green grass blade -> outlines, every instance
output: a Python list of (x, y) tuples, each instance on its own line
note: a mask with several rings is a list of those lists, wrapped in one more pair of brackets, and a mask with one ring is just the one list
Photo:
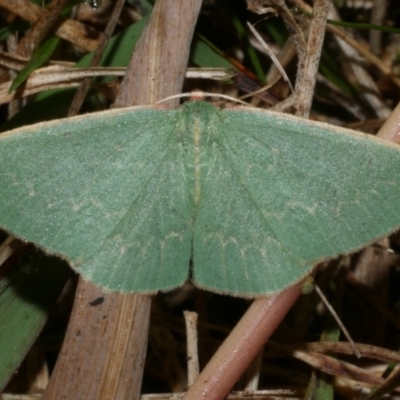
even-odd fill
[(57, 36), (53, 36), (40, 45), (37, 49), (33, 54), (27, 65), (21, 70), (14, 80), (10, 87), (9, 92), (10, 93), (14, 91), (26, 81), (32, 72), (33, 72), (41, 66), (48, 61), (51, 56), (56, 48), (60, 40)]
[(0, 391), (2, 391), (15, 370), (22, 361), (31, 346), (43, 327), (47, 319), (49, 311), (57, 299), (70, 273), (70, 269), (65, 262), (55, 257), (46, 257), (40, 252), (23, 260), (17, 270), (2, 280), (2, 284), (0, 288), (0, 352), (1, 356), (0, 371)]

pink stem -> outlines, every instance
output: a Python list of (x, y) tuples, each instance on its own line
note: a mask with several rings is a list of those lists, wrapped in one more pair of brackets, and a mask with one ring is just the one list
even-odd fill
[(301, 285), (295, 285), (277, 294), (256, 299), (251, 305), (245, 314), (212, 358), (193, 385), (184, 396), (182, 400), (220, 400), (224, 399), (276, 328), (301, 294)]

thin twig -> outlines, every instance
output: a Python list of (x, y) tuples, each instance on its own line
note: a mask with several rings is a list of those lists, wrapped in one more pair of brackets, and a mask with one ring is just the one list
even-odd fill
[[(95, 52), (93, 57), (90, 62), (89, 67), (94, 67), (98, 66), (100, 62), (105, 49), (110, 39), (113, 32), (118, 21), (119, 16), (122, 10), (126, 0), (117, 0), (112, 13), (105, 30), (103, 35)], [(91, 78), (85, 78), (78, 88), (68, 112), (68, 116), (72, 116), (76, 115), (79, 111), (82, 105), (91, 84)]]
[(329, 302), (324, 294), (318, 286), (318, 285), (314, 283), (314, 288), (318, 295), (333, 317), (346, 337), (352, 347), (357, 358), (361, 358), (361, 354), (352, 338), (347, 329), (339, 317), (334, 309)]
[(188, 311), (184, 311), (184, 315), (186, 327), (187, 335), (187, 352), (188, 374), (188, 387), (192, 386), (194, 382), (198, 377), (199, 373), (199, 368), (198, 349), (197, 344), (198, 340), (197, 331), (197, 321), (198, 317), (197, 313)]

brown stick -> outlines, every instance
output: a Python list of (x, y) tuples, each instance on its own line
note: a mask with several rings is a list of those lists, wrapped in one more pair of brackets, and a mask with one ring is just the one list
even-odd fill
[[(44, 400), (76, 399), (95, 400), (109, 399), (130, 400), (139, 398), (146, 350), (151, 297), (106, 292), (90, 283), (80, 280), (75, 303), (65, 341), (50, 384), (44, 396)], [(166, 0), (158, 0), (148, 25), (136, 47), (133, 60), (130, 64), (126, 75), (129, 85), (123, 84), (117, 102), (119, 106), (152, 102), (180, 91), (189, 55), (189, 47), (201, 0), (177, 0), (173, 2)], [(103, 299), (101, 304), (94, 306), (96, 299)], [(138, 82), (129, 78), (133, 73)], [(182, 69), (175, 66), (181, 65)], [(142, 89), (137, 89), (136, 84)]]
[(308, 118), (310, 113), (315, 85), (325, 32), (327, 19), (329, 11), (330, 0), (317, 0), (314, 2), (313, 13), (313, 17), (310, 26), (307, 43), (307, 52), (304, 64), (298, 70), (298, 76), (296, 80), (296, 115), (303, 118)]
[[(115, 103), (116, 107), (124, 107), (129, 105), (148, 104), (174, 94), (180, 93), (183, 85), (189, 52), (197, 15), (201, 5), (201, 0), (184, 1), (180, 0), (171, 2), (163, 8), (155, 7), (151, 16), (149, 23), (142, 34), (143, 41), (137, 44), (135, 51), (135, 56), (128, 67), (131, 72), (124, 77), (118, 97)], [(180, 100), (173, 100), (163, 105), (176, 106)], [(141, 70), (133, 68), (139, 64), (143, 66)], [(133, 98), (130, 93), (136, 93)], [(156, 29), (150, 27), (157, 25)]]
[[(78, 285), (74, 307), (62, 349), (48, 387), (42, 400), (59, 399), (131, 399), (131, 393), (138, 384), (140, 389), (142, 371), (135, 361), (135, 357), (143, 361), (146, 353), (147, 329), (151, 303), (148, 297), (116, 293), (106, 293), (101, 289), (88, 282), (81, 279)], [(139, 383), (134, 377), (140, 376)]]

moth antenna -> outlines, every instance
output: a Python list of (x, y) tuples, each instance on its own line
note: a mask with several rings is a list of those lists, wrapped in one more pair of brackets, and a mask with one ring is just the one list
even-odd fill
[(199, 91), (193, 91), (189, 93), (176, 94), (176, 95), (169, 96), (155, 103), (157, 104), (168, 101), (173, 99), (182, 98), (188, 98), (188, 97), (192, 100), (203, 100), (207, 97), (215, 98), (219, 98), (244, 105), (248, 107), (254, 107), (248, 103), (236, 98), (227, 95), (221, 94), (211, 93)]

